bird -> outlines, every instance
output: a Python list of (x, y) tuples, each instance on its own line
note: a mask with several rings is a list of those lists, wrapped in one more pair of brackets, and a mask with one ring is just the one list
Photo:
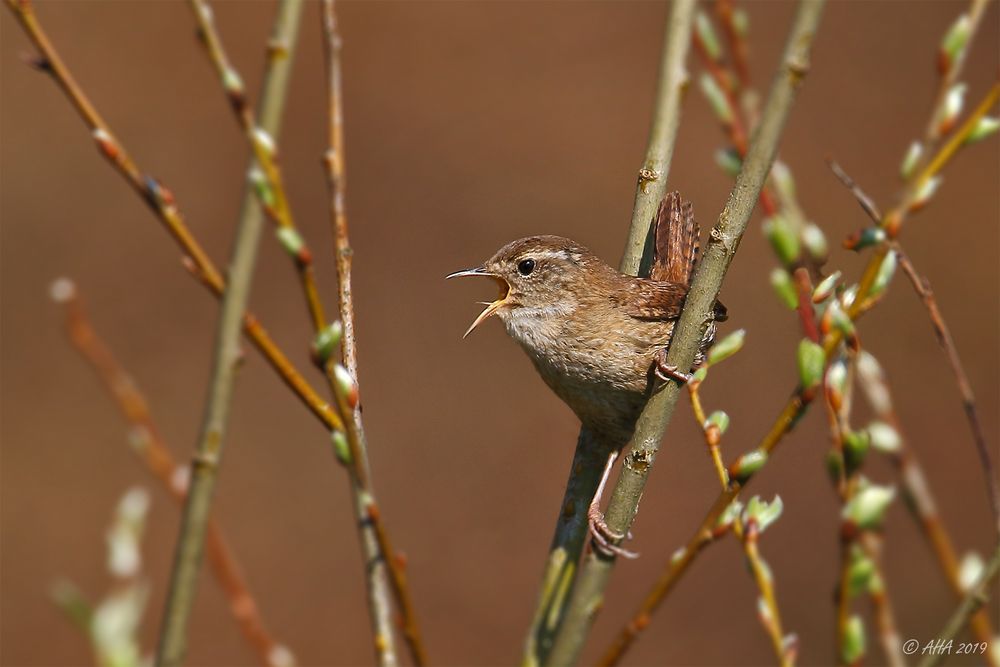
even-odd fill
[[(592, 536), (602, 551), (635, 556), (614, 543), (623, 537), (610, 532), (599, 510), (600, 495), (617, 455), (630, 441), (638, 418), (647, 401), (668, 377), (685, 382), (691, 375), (666, 364), (666, 353), (687, 294), (698, 253), (700, 232), (690, 204), (674, 191), (663, 198), (653, 221), (653, 254), (649, 277), (637, 277), (618, 272), (584, 246), (566, 237), (547, 235), (526, 237), (506, 244), (478, 267), (454, 272), (446, 278), (480, 277), (492, 280), (498, 286), (498, 299), (490, 301), (464, 334), (463, 339), (493, 315), (502, 322), (509, 336), (523, 349), (546, 384), (609, 450), (605, 472), (589, 513)], [(695, 366), (699, 366), (715, 337), (716, 323), (727, 320), (727, 308), (717, 301), (710, 324), (703, 337)]]

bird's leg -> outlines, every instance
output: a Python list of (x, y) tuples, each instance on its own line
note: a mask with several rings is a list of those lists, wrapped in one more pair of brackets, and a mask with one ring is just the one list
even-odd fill
[(607, 556), (612, 556), (616, 555), (632, 559), (637, 558), (638, 554), (615, 544), (626, 537), (631, 538), (631, 534), (624, 535), (613, 532), (606, 523), (604, 516), (600, 509), (600, 503), (605, 486), (609, 478), (614, 463), (618, 456), (617, 449), (609, 454), (600, 482), (593, 498), (588, 508), (588, 524), (590, 533), (593, 538), (593, 545), (596, 550)]
[(682, 372), (675, 366), (666, 363), (667, 351), (665, 348), (659, 350), (654, 357), (654, 372), (658, 378), (665, 382), (672, 379), (684, 385), (690, 382), (692, 378), (692, 374)]

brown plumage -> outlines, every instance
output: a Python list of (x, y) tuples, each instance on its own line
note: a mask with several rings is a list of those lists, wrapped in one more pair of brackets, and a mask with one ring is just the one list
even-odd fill
[[(494, 313), (502, 320), (509, 335), (524, 349), (545, 382), (575, 412), (585, 426), (617, 449), (629, 441), (637, 418), (658, 381), (653, 372), (655, 356), (668, 345), (685, 299), (698, 250), (699, 231), (689, 204), (674, 193), (663, 199), (657, 217), (654, 258), (650, 279), (621, 274), (574, 241), (558, 236), (537, 236), (520, 239), (503, 247), (479, 268), (459, 272), (451, 276), (480, 275), (494, 279), (501, 290), (500, 298), (489, 305), (468, 331)], [(703, 351), (711, 344), (715, 333), (714, 321), (703, 340)], [(725, 308), (718, 304), (715, 313), (717, 322), (726, 318)]]

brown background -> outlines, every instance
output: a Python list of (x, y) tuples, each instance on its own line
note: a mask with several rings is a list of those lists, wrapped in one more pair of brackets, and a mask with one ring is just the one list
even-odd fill
[[(510, 664), (519, 657), (578, 425), (570, 412), (549, 393), (495, 321), (463, 342), (460, 336), (491, 287), (442, 281), (451, 270), (476, 264), (509, 239), (534, 233), (571, 235), (614, 264), (620, 255), (649, 120), (665, 7), (657, 3), (354, 3), (342, 5), (349, 183), (363, 390), (376, 484), (395, 541), (408, 555), (414, 592), (432, 658), (439, 664)], [(46, 297), (48, 283), (61, 274), (77, 279), (97, 325), (148, 394), (162, 428), (179, 457), (190, 452), (199, 426), (217, 306), (179, 267), (178, 252), (141, 202), (96, 155), (87, 133), (53, 84), (18, 61), (29, 45), (7, 12), (2, 13), (2, 172), (3, 258), (2, 663), (12, 665), (71, 665), (89, 661), (87, 644), (46, 599), (49, 581), (66, 574), (95, 597), (107, 586), (103, 533), (116, 500), (133, 483), (152, 485), (125, 445), (125, 429), (114, 407), (64, 339), (59, 311)], [(252, 352), (240, 381), (216, 505), (271, 626), (305, 664), (359, 664), (372, 660), (344, 475), (330, 454), (327, 437)], [(39, 15), (81, 82), (138, 162), (173, 189), (194, 230), (220, 262), (228, 253), (248, 154), (180, 3), (65, 2), (40, 4)], [(924, 127), (936, 81), (934, 59), (939, 37), (965, 3), (834, 3), (829, 7), (816, 44), (813, 71), (792, 114), (782, 146), (807, 212), (826, 229), (833, 245), (867, 220), (823, 164), (824, 155), (836, 156), (885, 206), (898, 192), (897, 166), (906, 146)], [(959, 156), (934, 204), (907, 227), (903, 242), (933, 283), (966, 360), (991, 444), (998, 443), (998, 151), (995, 139)], [(887, 301), (862, 323), (861, 336), (891, 374), (898, 406), (960, 550), (988, 550), (993, 540), (983, 485), (953, 384), (917, 298), (898, 280)], [(763, 550), (774, 570), (786, 626), (800, 635), (803, 664), (828, 664), (832, 655), (837, 506), (821, 465), (828, 445), (820, 413), (813, 411), (753, 485), (751, 492), (785, 499), (785, 517), (764, 537)], [(748, 327), (748, 347), (705, 388), (709, 406), (728, 410), (734, 422), (723, 446), (729, 458), (759, 438), (794, 384), (795, 317), (777, 303), (766, 280), (774, 261), (755, 222), (723, 288), (733, 327)], [(773, 658), (754, 614), (755, 591), (735, 542), (727, 539), (700, 558), (628, 658), (631, 664), (764, 664)], [(677, 413), (635, 528), (639, 561), (620, 564), (586, 655), (593, 659), (672, 551), (685, 540), (716, 493), (716, 480), (687, 410)], [(323, 81), (317, 6), (309, 5), (282, 147), (294, 210), (315, 251), (328, 304), (336, 294), (320, 157), (324, 148)], [(903, 638), (931, 639), (953, 606), (952, 598), (915, 525), (898, 502), (888, 521), (887, 569)], [(670, 184), (692, 198), (705, 227), (717, 216), (731, 183), (712, 162), (722, 137), (700, 93), (687, 98)], [(252, 306), (301, 367), (307, 369), (308, 321), (286, 258), (269, 238), (264, 241)], [(252, 664), (216, 585), (205, 576), (196, 608), (189, 663), (196, 665)], [(272, 14), (270, 3), (218, 3), (217, 17), (233, 58), (254, 91)], [(145, 554), (155, 590), (143, 632), (147, 648), (154, 644), (179, 513), (156, 488)], [(766, 84), (780, 51), (792, 4), (750, 4), (755, 80)], [(967, 68), (971, 103), (997, 74), (997, 8), (991, 7)], [(830, 263), (856, 278), (865, 259), (837, 249)], [(889, 466), (876, 460), (870, 476), (890, 480)]]

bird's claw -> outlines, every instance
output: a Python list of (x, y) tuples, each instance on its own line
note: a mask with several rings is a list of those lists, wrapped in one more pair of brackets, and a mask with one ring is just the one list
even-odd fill
[(596, 503), (592, 503), (588, 510), (588, 523), (589, 531), (593, 539), (592, 543), (595, 550), (608, 557), (619, 556), (630, 559), (638, 558), (639, 554), (616, 544), (624, 539), (631, 539), (631, 532), (621, 534), (611, 530), (607, 524), (603, 514)]
[(666, 351), (662, 350), (655, 355), (654, 372), (658, 378), (665, 382), (674, 380), (684, 385), (688, 384), (692, 379), (692, 374), (679, 371), (676, 365), (666, 364)]

